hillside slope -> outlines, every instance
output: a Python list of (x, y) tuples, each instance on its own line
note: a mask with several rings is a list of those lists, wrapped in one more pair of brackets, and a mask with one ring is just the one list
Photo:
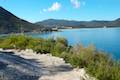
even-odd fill
[(29, 32), (35, 30), (40, 30), (41, 27), (44, 27), (40, 25), (40, 26), (33, 24), (24, 20), (17, 17), (8, 11), (1, 7), (0, 8), (0, 34), (7, 33), (18, 33), (22, 31), (27, 32)]
[(99, 21), (96, 20), (92, 21), (74, 21), (64, 20), (50, 19), (39, 22), (35, 23), (38, 25), (41, 24), (47, 27), (61, 27), (59, 28), (63, 27), (67, 27), (80, 28), (97, 28), (106, 26), (109, 27), (120, 27), (120, 18), (118, 19), (117, 19), (113, 21), (103, 21), (105, 20), (101, 21), (103, 20)]

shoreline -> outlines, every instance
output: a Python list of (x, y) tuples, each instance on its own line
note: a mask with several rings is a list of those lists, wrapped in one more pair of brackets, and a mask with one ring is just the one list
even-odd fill
[(63, 30), (69, 30), (82, 29), (113, 29), (120, 28), (120, 27), (105, 27), (107, 28), (101, 27), (89, 27), (91, 28), (87, 27), (85, 28), (61, 28), (57, 30), (59, 31), (53, 31), (55, 30), (51, 31), (47, 31), (37, 32), (31, 32), (19, 33), (10, 33), (4, 34), (0, 34), (0, 37), (5, 36), (7, 36), (13, 34), (19, 35), (22, 34), (26, 34), (35, 33), (33, 34), (37, 33), (41, 33), (54, 32), (61, 32)]

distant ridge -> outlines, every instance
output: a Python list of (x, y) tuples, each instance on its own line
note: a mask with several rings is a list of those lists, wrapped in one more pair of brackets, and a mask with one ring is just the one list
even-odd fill
[(98, 20), (88, 21), (75, 21), (65, 20), (51, 19), (45, 20), (40, 22), (36, 22), (37, 25), (41, 24), (47, 27), (59, 27), (59, 28), (63, 27), (67, 27), (80, 28), (100, 28), (105, 26), (108, 27), (120, 27), (120, 18), (117, 19), (112, 21), (107, 21), (103, 20), (99, 21)]
[(42, 28), (40, 27), (44, 27), (40, 25), (39, 26), (26, 21), (17, 17), (8, 11), (6, 10), (2, 7), (0, 7), (0, 34), (13, 33), (18, 33), (22, 31), (25, 32), (30, 32), (36, 30), (38, 31)]
[(55, 27), (62, 28), (66, 28), (70, 27), (75, 28), (94, 28), (109, 27), (120, 27), (120, 18), (117, 19), (112, 21), (103, 21), (105, 20), (101, 21), (103, 20), (99, 21), (96, 20), (92, 21), (80, 21), (66, 20), (50, 19), (46, 20), (35, 23), (31, 23), (22, 19), (19, 18), (13, 14), (6, 10), (2, 7), (0, 7), (0, 34), (16, 33), (25, 32), (34, 32), (32, 31), (38, 32), (42, 30), (52, 30), (50, 29)]
[(116, 21), (120, 21), (120, 18), (119, 18), (117, 19), (116, 20)]

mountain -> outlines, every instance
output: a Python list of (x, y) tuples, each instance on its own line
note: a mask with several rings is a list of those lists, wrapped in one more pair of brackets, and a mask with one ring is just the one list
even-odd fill
[(35, 23), (38, 25), (41, 24), (47, 27), (51, 27), (60, 26), (67, 26), (65, 27), (70, 26), (76, 26), (81, 24), (77, 21), (73, 21), (63, 20), (51, 19), (47, 19), (49, 20), (45, 20), (40, 22)]
[(37, 31), (38, 29), (38, 31), (42, 28), (40, 27), (44, 27), (40, 25), (39, 26), (26, 21), (17, 17), (8, 11), (1, 7), (0, 8), (0, 34), (9, 33), (18, 33), (22, 31), (26, 32), (30, 32), (36, 30)]
[(120, 21), (120, 18), (119, 18), (117, 19), (116, 20), (116, 21)]
[(77, 21), (63, 20), (50, 19), (39, 22), (35, 23), (38, 25), (41, 24), (47, 27), (54, 27), (65, 28), (69, 27), (76, 28), (95, 28), (106, 27), (104, 26), (109, 27), (120, 27), (120, 18), (118, 19), (117, 19), (113, 21), (103, 21), (105, 20), (97, 21), (98, 20), (90, 21)]

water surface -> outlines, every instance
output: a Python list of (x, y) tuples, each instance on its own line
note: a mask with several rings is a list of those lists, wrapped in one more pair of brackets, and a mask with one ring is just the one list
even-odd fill
[(38, 37), (47, 38), (52, 37), (54, 38), (59, 37), (63, 37), (67, 39), (70, 45), (73, 45), (80, 44), (80, 43), (84, 45), (85, 46), (89, 46), (87, 45), (91, 44), (95, 45), (98, 50), (104, 51), (113, 55), (114, 58), (120, 59), (120, 28), (95, 28), (91, 29), (87, 28), (88, 29), (64, 29), (59, 32), (54, 32), (39, 34), (28, 34), (31, 35), (34, 37), (40, 38)]

